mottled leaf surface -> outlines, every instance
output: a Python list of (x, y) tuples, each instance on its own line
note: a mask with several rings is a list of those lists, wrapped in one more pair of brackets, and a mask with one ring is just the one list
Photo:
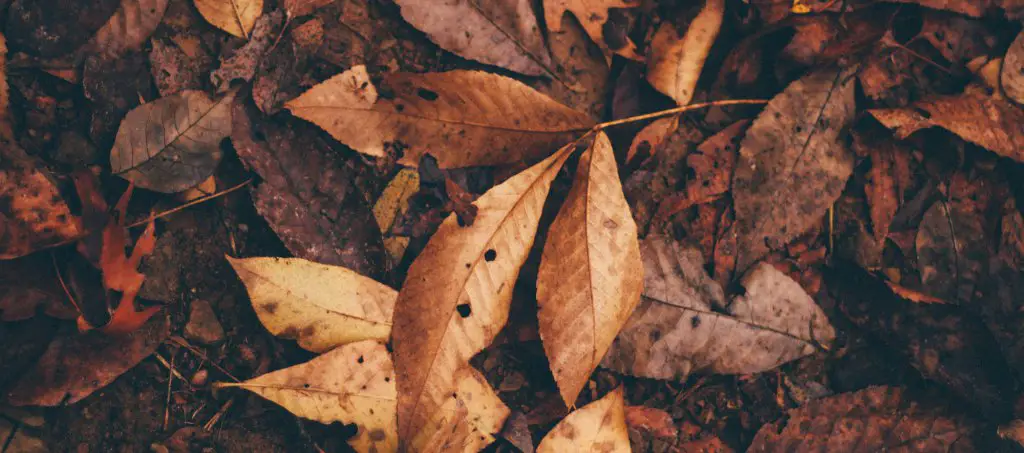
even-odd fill
[(542, 440), (537, 449), (537, 453), (590, 452), (622, 453), (631, 451), (625, 417), (625, 408), (622, 388), (618, 387), (603, 397), (571, 413), (556, 425)]
[(194, 5), (201, 15), (211, 24), (232, 35), (242, 38), (248, 38), (263, 10), (263, 0), (194, 0)]
[(1024, 30), (1017, 35), (1004, 57), (999, 79), (1002, 90), (1005, 96), (1010, 99), (1019, 104), (1024, 104)]

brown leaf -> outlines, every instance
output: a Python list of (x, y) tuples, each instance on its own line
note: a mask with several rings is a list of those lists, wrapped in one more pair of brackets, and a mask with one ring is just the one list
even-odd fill
[(537, 453), (588, 452), (620, 453), (631, 451), (625, 418), (623, 392), (619, 386), (603, 397), (571, 413), (556, 425), (542, 440), (537, 449)]
[(706, 0), (705, 5), (691, 23), (685, 34), (681, 35), (672, 21), (664, 21), (654, 36), (651, 44), (652, 48), (648, 64), (647, 79), (654, 88), (675, 100), (678, 105), (688, 105), (695, 94), (697, 82), (701, 74), (705, 61), (722, 25), (725, 6), (725, 0)]
[(983, 17), (987, 12), (995, 10), (998, 0), (891, 0), (895, 2), (914, 4), (920, 5), (929, 8), (949, 11), (973, 17)]
[(396, 0), (404, 19), (427, 35), (438, 46), (462, 57), (497, 66), (527, 75), (536, 76), (551, 72), (552, 63), (540, 32), (540, 28), (529, 0), (473, 1), (446, 0), (442, 2), (425, 2), (418, 0)]
[(436, 158), (441, 168), (535, 162), (555, 148), (574, 139), (578, 132), (590, 128), (592, 121), (587, 115), (564, 106), (510, 78), (478, 71), (459, 70), (442, 73), (415, 74), (397, 73), (385, 75), (378, 88), (372, 84), (364, 66), (357, 66), (314, 87), (285, 105), (293, 114), (316, 124), (343, 143), (362, 153), (377, 157), (392, 156), (404, 165), (415, 166), (427, 152)]
[(641, 130), (637, 134), (632, 141), (626, 156), (626, 160), (627, 164), (635, 164), (634, 160), (639, 158), (645, 160), (654, 156), (660, 145), (670, 137), (675, 132), (678, 127), (678, 116), (671, 116), (657, 119), (646, 126)]
[(563, 15), (570, 12), (575, 15), (592, 41), (599, 46), (609, 62), (612, 51), (628, 59), (639, 60), (643, 58), (637, 53), (637, 47), (628, 37), (624, 40), (613, 38), (609, 39), (605, 35), (609, 18), (609, 10), (613, 8), (630, 8), (639, 6), (639, 2), (635, 0), (544, 0), (543, 4), (544, 8), (545, 20), (550, 32), (557, 33), (563, 32)]
[(343, 266), (370, 277), (376, 277), (383, 269), (384, 255), (380, 232), (370, 209), (351, 183), (355, 176), (354, 171), (329, 144), (320, 138), (313, 127), (305, 124), (281, 125), (275, 122), (253, 124), (252, 120), (257, 114), (240, 101), (234, 105), (232, 143), (241, 160), (263, 178), (263, 182), (253, 189), (252, 194), (256, 208), (282, 240), (289, 251), (297, 257), (325, 264)]
[(230, 93), (218, 100), (211, 100), (205, 93), (197, 91), (184, 91), (176, 95), (159, 99), (142, 105), (128, 113), (120, 125), (110, 159), (112, 172), (144, 188), (165, 193), (181, 192), (200, 183), (213, 174), (222, 155), (219, 143), (231, 133), (231, 103), (235, 93)]
[(228, 58), (222, 60), (219, 68), (210, 73), (210, 79), (220, 94), (229, 91), (231, 82), (240, 79), (245, 82), (251, 81), (255, 75), (257, 70), (265, 55), (283, 30), (284, 14), (279, 10), (274, 11), (259, 17), (252, 28), (249, 41), (237, 50)]
[(973, 300), (982, 275), (985, 271), (985, 261), (989, 255), (982, 220), (976, 212), (960, 202), (948, 202), (939, 201), (926, 211), (921, 221), (916, 239), (916, 249), (923, 292), (951, 302), (968, 303)]
[(816, 224), (829, 207), (839, 196), (853, 168), (853, 157), (840, 139), (840, 135), (854, 117), (854, 79), (848, 71), (839, 72), (826, 70), (812, 73), (790, 84), (785, 91), (773, 98), (747, 131), (742, 143), (733, 181), (733, 193), (735, 205), (735, 231), (738, 243), (737, 271), (742, 271), (771, 250), (780, 248)]
[(149, 54), (150, 70), (159, 94), (164, 97), (172, 96), (185, 90), (198, 90), (204, 88), (204, 80), (212, 67), (214, 60), (206, 52), (198, 51), (191, 53), (187, 52), (174, 40), (170, 39), (154, 38), (151, 42), (151, 48)]
[(321, 7), (331, 4), (334, 0), (283, 0), (283, 7), (290, 18), (306, 16), (311, 14)]
[(602, 118), (605, 113), (610, 81), (610, 69), (600, 50), (590, 39), (581, 25), (570, 17), (563, 17), (560, 31), (548, 33), (548, 44), (552, 56), (558, 63), (555, 69), (559, 80), (539, 79), (528, 83), (539, 91), (563, 104), (588, 115), (593, 118)]
[(506, 322), (514, 283), (532, 245), (543, 205), (552, 181), (575, 147), (567, 146), (550, 157), (488, 191), (475, 202), (479, 212), (472, 226), (459, 226), (455, 215), (449, 215), (410, 268), (396, 303), (392, 335), (399, 389), (398, 410), (399, 437), (411, 441), (428, 426), (435, 413), (449, 400), (455, 385), (455, 374), (468, 366), (468, 359), (490, 343)]
[(104, 26), (100, 28), (90, 40), (80, 51), (101, 54), (107, 59), (113, 59), (129, 51), (140, 50), (144, 44), (153, 33), (161, 22), (170, 0), (121, 0), (120, 7)]
[(73, 239), (81, 233), (80, 221), (74, 217), (49, 176), (37, 167), (37, 162), (13, 143), (13, 137), (0, 139), (5, 146), (0, 147), (0, 209), (0, 259), (12, 259)]
[(902, 139), (922, 129), (930, 127), (940, 127), (953, 133), (965, 140), (983, 147), (997, 154), (1024, 163), (1024, 119), (1024, 111), (1004, 100), (991, 97), (973, 90), (960, 95), (950, 96), (936, 96), (915, 103), (912, 107), (896, 109), (873, 109), (867, 111), (884, 125), (893, 131), (897, 138)]
[(48, 316), (64, 319), (75, 319), (79, 313), (68, 301), (67, 295), (63, 291), (58, 280), (53, 259), (47, 254), (35, 254), (30, 256), (8, 261), (0, 261), (0, 321), (9, 322), (30, 319), (40, 312)]
[(52, 406), (75, 403), (108, 384), (154, 352), (169, 334), (169, 324), (166, 317), (160, 316), (150, 319), (143, 327), (127, 335), (110, 336), (98, 331), (79, 334), (71, 324), (64, 327), (32, 369), (9, 391), (8, 400), (13, 405), (29, 405)]
[(263, 10), (263, 0), (194, 0), (195, 7), (208, 22), (220, 29), (240, 38), (248, 38)]
[(1024, 30), (1017, 35), (1017, 36), (1005, 54), (1000, 74), (1000, 85), (1005, 96), (1018, 104), (1024, 104)]
[(663, 237), (648, 237), (641, 245), (645, 271), (643, 299), (605, 357), (602, 366), (624, 373), (647, 378), (681, 380), (692, 372), (739, 374), (762, 372), (814, 352), (819, 344), (827, 345), (833, 341), (835, 334), (824, 313), (798, 284), (768, 264), (760, 263), (749, 271), (740, 282), (747, 290), (727, 304), (721, 287), (707, 275), (700, 252)]
[(625, 406), (625, 419), (627, 426), (631, 429), (639, 430), (647, 433), (655, 437), (675, 439), (679, 435), (679, 431), (674, 422), (670, 414), (663, 410), (644, 406)]
[(854, 138), (853, 145), (855, 152), (864, 152), (870, 160), (871, 167), (868, 171), (864, 189), (871, 222), (871, 231), (876, 241), (884, 241), (887, 236), (893, 219), (900, 206), (906, 187), (901, 186), (901, 182), (898, 177), (900, 163), (896, 154), (907, 152), (891, 141), (866, 139), (858, 133)]
[(643, 265), (641, 261), (636, 225), (622, 191), (611, 143), (603, 132), (599, 132), (593, 143), (581, 156), (572, 187), (550, 228), (543, 251), (536, 283), (539, 331), (552, 372), (566, 406), (571, 407), (639, 300), (643, 284)]

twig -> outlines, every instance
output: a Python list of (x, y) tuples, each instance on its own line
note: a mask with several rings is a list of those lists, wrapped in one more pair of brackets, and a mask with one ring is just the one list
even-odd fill
[(51, 251), (50, 254), (56, 275), (61, 286), (64, 292), (68, 299), (75, 308), (79, 313), (80, 315), (84, 316), (84, 313), (69, 290), (64, 280), (59, 266), (56, 260), (55, 254)]
[(171, 336), (169, 340), (189, 350), (210, 364), (235, 382), (241, 382), (241, 380), (237, 378), (217, 363), (209, 358), (206, 354), (180, 337), (176, 336)]
[(597, 124), (593, 127), (592, 132), (600, 131), (609, 127), (672, 115), (694, 110), (717, 106), (742, 105), (765, 104), (769, 100), (749, 99), (736, 99), (734, 100), (722, 100), (691, 104), (684, 106), (659, 111), (646, 114), (629, 117)]
[[(174, 369), (173, 362), (176, 356), (172, 355), (170, 364), (166, 364), (169, 370), (169, 374), (167, 390), (167, 394), (165, 402), (165, 410), (163, 424), (163, 429), (166, 433), (169, 427), (170, 409), (173, 380), (176, 375), (181, 375)], [(162, 364), (166, 361), (157, 352), (155, 355)]]
[[(158, 353), (155, 353), (154, 356), (160, 364), (161, 364), (170, 371), (172, 375), (173, 375), (187, 384), (189, 381), (178, 371), (176, 369), (173, 364), (173, 355), (170, 363), (165, 359)], [(189, 384), (190, 390), (192, 390), (191, 386)]]
[(235, 395), (226, 402), (221, 407), (218, 411), (207, 423), (202, 426), (205, 431), (211, 431), (213, 427), (224, 415), (233, 405), (238, 395)]
[(238, 190), (246, 186), (252, 182), (251, 178), (239, 184), (224, 190), (212, 194), (197, 198), (174, 208), (157, 213), (128, 225), (128, 229), (144, 225), (152, 221), (180, 211), (187, 208), (225, 195)]

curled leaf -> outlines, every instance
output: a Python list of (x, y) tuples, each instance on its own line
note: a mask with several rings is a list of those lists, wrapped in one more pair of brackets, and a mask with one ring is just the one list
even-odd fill
[(654, 88), (675, 100), (678, 105), (687, 105), (693, 97), (706, 58), (720, 30), (724, 14), (725, 0), (706, 0), (705, 6), (693, 20), (684, 35), (680, 35), (672, 21), (663, 22), (653, 38), (651, 54), (646, 78)]
[(625, 416), (625, 409), (622, 388), (618, 387), (603, 397), (571, 413), (556, 425), (542, 440), (537, 449), (537, 453), (594, 452), (622, 453), (631, 451)]
[(252, 31), (258, 18), (261, 14), (263, 9), (263, 0), (194, 0), (195, 7), (208, 22), (220, 29), (240, 38), (248, 38)]

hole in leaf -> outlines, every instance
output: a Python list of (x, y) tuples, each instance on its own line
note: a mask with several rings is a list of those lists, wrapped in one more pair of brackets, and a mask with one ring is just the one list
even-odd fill
[(438, 97), (438, 93), (422, 88), (417, 89), (417, 95), (421, 98), (428, 101), (435, 101)]
[(456, 307), (459, 314), (462, 318), (468, 318), (471, 314), (471, 310), (472, 312), (470, 305), (467, 303), (463, 303), (465, 304), (461, 304)]
[(494, 249), (490, 249), (485, 252), (485, 253), (484, 257), (487, 262), (491, 262), (495, 260), (496, 258), (496, 252)]

